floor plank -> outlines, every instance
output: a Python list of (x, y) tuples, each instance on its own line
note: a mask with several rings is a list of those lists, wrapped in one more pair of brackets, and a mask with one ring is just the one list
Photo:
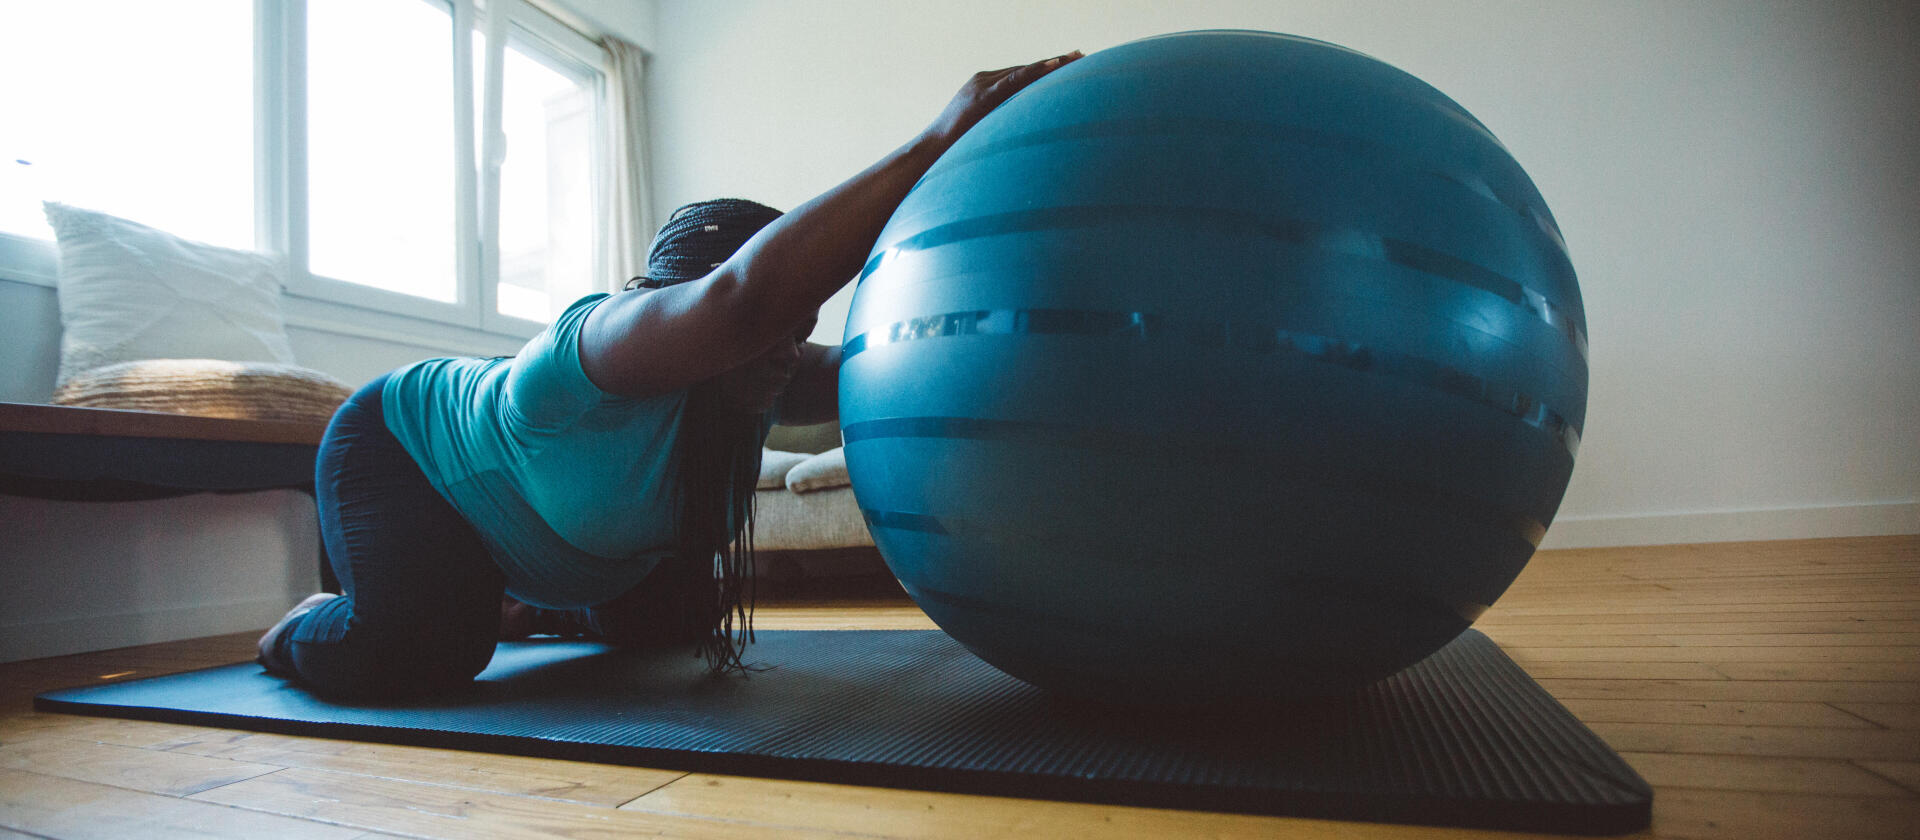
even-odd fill
[(1788, 636), (1843, 635), (1907, 633), (1920, 640), (1920, 619), (1830, 619), (1787, 621), (1769, 621), (1759, 617), (1735, 615), (1719, 616), (1703, 621), (1679, 622), (1652, 622), (1641, 620), (1613, 623), (1597, 621), (1590, 623), (1561, 619), (1547, 625), (1503, 623), (1485, 620), (1476, 625), (1491, 635), (1527, 639), (1560, 637), (1572, 640), (1582, 640), (1596, 637), (1605, 638), (1613, 634), (1634, 634), (1638, 636), (1656, 636), (1675, 645), (1674, 636), (1698, 636), (1704, 639), (1716, 635), (1775, 634), (1783, 637), (1783, 643), (1798, 643), (1784, 638)]
[(1913, 683), (1920, 683), (1920, 661), (1892, 662), (1725, 662), (1715, 665), (1713, 670), (1730, 679), (1743, 680), (1794, 680), (1871, 681)]
[(1750, 756), (1625, 752), (1621, 756), (1651, 784), (1661, 787), (1695, 787), (1722, 790), (1844, 796), (1911, 797), (1912, 792), (1877, 773), (1844, 761), (1829, 759), (1808, 759)]
[(1904, 703), (1850, 702), (1837, 702), (1833, 704), (1837, 708), (1891, 729), (1920, 730), (1920, 701)]
[(1481, 628), (1488, 636), (1505, 649), (1514, 650), (1525, 648), (1549, 649), (1571, 647), (1602, 647), (1611, 648), (1676, 647), (1675, 643), (1653, 634), (1633, 634), (1598, 632), (1581, 633), (1563, 632), (1533, 632), (1508, 628)]
[(46, 738), (19, 742), (0, 746), (0, 767), (172, 796), (183, 796), (279, 770), (276, 766), (165, 752), (93, 742)]
[[(423, 838), (557, 838), (642, 835), (723, 839), (765, 836), (753, 828), (722, 819), (668, 815), (600, 807), (319, 770), (291, 769), (195, 794), (191, 801), (227, 804), (287, 816)], [(784, 835), (800, 838), (834, 836), (829, 832), (795, 831)]]
[(1915, 793), (1920, 793), (1920, 761), (1857, 761), (1856, 764), (1881, 776)]
[(1746, 647), (1761, 648), (1804, 647), (1902, 646), (1909, 651), (1920, 645), (1920, 632), (1882, 633), (1755, 633), (1723, 632), (1717, 629), (1713, 632), (1655, 635), (1656, 638), (1668, 644), (1694, 648)]
[(146, 747), (185, 738), (207, 737), (227, 731), (205, 727), (164, 723), (144, 722), (120, 719), (84, 717), (47, 713), (29, 713), (0, 719), (0, 744), (46, 737), (86, 741), (132, 747)]
[[(1596, 612), (1593, 606), (1563, 610), (1545, 611), (1528, 608), (1522, 598), (1504, 599), (1475, 625), (1485, 628), (1544, 627), (1549, 630), (1576, 627), (1629, 625), (1609, 632), (1639, 632), (1639, 628), (1656, 623), (1684, 625), (1723, 624), (1729, 623), (1782, 624), (1804, 622), (1858, 622), (1879, 621), (1920, 622), (1920, 606), (1894, 609), (1872, 608), (1826, 604), (1814, 609), (1776, 608), (1766, 612), (1716, 610), (1700, 611), (1626, 610), (1627, 605), (1615, 605), (1617, 612)], [(1691, 632), (1683, 628), (1672, 632)]]
[(1830, 647), (1544, 647), (1517, 646), (1507, 649), (1517, 660), (1524, 655), (1528, 661), (1553, 662), (1620, 662), (1643, 663), (1670, 662), (1745, 663), (1889, 663), (1903, 665), (1920, 665), (1920, 648), (1906, 646), (1868, 647), (1848, 646)]
[(843, 630), (864, 629), (889, 630), (939, 629), (918, 607), (908, 604), (848, 609), (834, 606), (785, 607), (761, 608), (755, 612), (755, 628), (773, 630)]
[(1653, 700), (1815, 702), (1835, 702), (1858, 701), (1901, 704), (1920, 703), (1920, 683), (1898, 682), (1739, 680), (1721, 678), (1709, 680), (1635, 679), (1538, 679), (1539, 683), (1557, 698), (1607, 698)]
[(1728, 791), (1678, 787), (1663, 789), (1654, 802), (1655, 834), (1660, 837), (1718, 840), (1803, 840), (1810, 838), (1848, 838), (1854, 840), (1911, 840), (1915, 826), (1920, 824), (1920, 800), (1879, 797), (1842, 797), (1814, 794), (1787, 794), (1775, 792)]
[(1077, 803), (1047, 802), (921, 791), (864, 788), (830, 784), (694, 774), (623, 806), (622, 810), (669, 814), (713, 815), (751, 825), (778, 837), (795, 830), (839, 830), (860, 835), (919, 840), (970, 840), (989, 837), (1218, 838), (1349, 838), (1357, 836), (1398, 840), (1485, 837), (1483, 832), (1428, 827), (1379, 825), (1303, 819), (1186, 812)]
[(1850, 728), (1876, 729), (1875, 723), (1827, 704), (1799, 702), (1615, 699), (1609, 698), (1556, 698), (1584, 722), (1643, 722), (1647, 723)]
[(1695, 620), (1716, 620), (1721, 616), (1750, 616), (1760, 614), (1773, 614), (1784, 621), (1814, 616), (1831, 618), (1836, 615), (1913, 619), (1920, 616), (1920, 597), (1904, 592), (1900, 600), (1868, 599), (1874, 603), (1859, 603), (1854, 600), (1798, 603), (1789, 598), (1762, 606), (1746, 603), (1675, 603), (1663, 601), (1611, 603), (1604, 605), (1604, 612), (1596, 613), (1594, 602), (1582, 600), (1554, 604), (1522, 597), (1509, 604), (1504, 601), (1493, 608), (1500, 611), (1494, 620), (1500, 622), (1521, 621), (1529, 618), (1548, 623), (1573, 618), (1584, 618), (1597, 615), (1610, 615), (1620, 622), (1634, 622), (1648, 616), (1665, 622), (1691, 617)]
[(158, 840), (213, 838), (296, 840), (348, 840), (364, 836), (366, 831), (92, 783), (0, 768), (0, 825), (37, 836), (77, 840), (125, 840), (129, 838), (154, 838)]
[(1762, 726), (1713, 726), (1689, 724), (1589, 721), (1588, 726), (1618, 751), (1774, 756), (1779, 757), (1881, 760), (1909, 760), (1920, 756), (1920, 733), (1874, 729), (1852, 729)]
[(482, 791), (615, 807), (683, 776), (683, 772), (440, 749), (338, 741), (316, 738), (215, 730), (209, 735), (159, 742), (153, 748), (175, 754), (202, 756), (235, 762), (250, 762), (378, 777), (402, 777), (410, 781)]
[(1725, 680), (1730, 678), (1711, 665), (1694, 662), (1664, 662), (1552, 661), (1535, 659), (1524, 649), (1508, 649), (1507, 654), (1535, 680), (1561, 679), (1608, 680)]

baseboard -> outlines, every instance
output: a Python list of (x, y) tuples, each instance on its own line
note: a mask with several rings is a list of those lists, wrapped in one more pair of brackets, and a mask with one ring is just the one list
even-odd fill
[(1626, 516), (1561, 517), (1555, 520), (1540, 548), (1544, 549), (1577, 548), (1890, 535), (1920, 533), (1920, 501)]
[(261, 629), (271, 626), (292, 605), (284, 596), (231, 603), (188, 606), (0, 626), (0, 663)]

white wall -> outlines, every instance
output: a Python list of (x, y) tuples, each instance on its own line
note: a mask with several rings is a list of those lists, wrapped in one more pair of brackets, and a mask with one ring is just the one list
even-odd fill
[(530, 0), (534, 5), (554, 14), (568, 24), (592, 36), (609, 35), (622, 39), (648, 51), (656, 49), (655, 10), (654, 0)]
[(101, 503), (48, 501), (0, 496), (0, 523), (4, 523), (6, 546), (0, 546), (0, 565), (8, 584), (0, 589), (0, 662), (266, 628), (302, 597), (317, 590), (318, 537), (316, 513), (310, 496), (294, 490), (230, 495), (203, 494), (151, 501)]
[[(659, 0), (649, 85), (657, 211), (717, 195), (739, 195), (790, 208), (864, 167), (917, 132), (970, 73), (1081, 48), (1089, 52), (1149, 34), (1210, 27), (1271, 29), (1321, 38), (1359, 49), (1419, 76), (1455, 98), (1494, 130), (1534, 178), (1564, 228), (1583, 285), (1593, 342), (1592, 394), (1580, 463), (1549, 545), (1596, 545), (1920, 531), (1920, 236), (1920, 15), (1903, 3), (1644, 0), (1602, 3), (1196, 0), (730, 2)], [(847, 293), (825, 311), (817, 338), (838, 340)]]

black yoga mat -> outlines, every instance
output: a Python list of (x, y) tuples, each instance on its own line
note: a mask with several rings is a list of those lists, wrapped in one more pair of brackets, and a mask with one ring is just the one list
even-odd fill
[(1628, 832), (1648, 826), (1652, 793), (1643, 780), (1481, 634), (1471, 630), (1426, 661), (1345, 699), (1240, 711), (1118, 710), (1058, 699), (1002, 674), (938, 631), (762, 631), (748, 658), (769, 668), (746, 677), (711, 677), (687, 651), (635, 652), (580, 641), (548, 640), (504, 644), (472, 692), (428, 702), (356, 707), (325, 702), (249, 664), (45, 693), (34, 704), (41, 710), (742, 775), (1173, 808), (1595, 834)]

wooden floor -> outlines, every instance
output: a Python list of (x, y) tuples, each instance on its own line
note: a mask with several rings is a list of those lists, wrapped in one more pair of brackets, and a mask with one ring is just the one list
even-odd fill
[[(1920, 536), (1543, 552), (1479, 626), (1640, 771), (1657, 789), (1652, 836), (1726, 838), (1920, 837)], [(253, 633), (0, 666), (0, 837), (381, 837), (826, 836), (970, 838), (1016, 836), (1441, 838), (1475, 835), (1465, 831), (1044, 802), (750, 779), (34, 713), (29, 698), (43, 689), (145, 676), (252, 658)], [(786, 629), (931, 627), (910, 603), (763, 608), (759, 626)]]

